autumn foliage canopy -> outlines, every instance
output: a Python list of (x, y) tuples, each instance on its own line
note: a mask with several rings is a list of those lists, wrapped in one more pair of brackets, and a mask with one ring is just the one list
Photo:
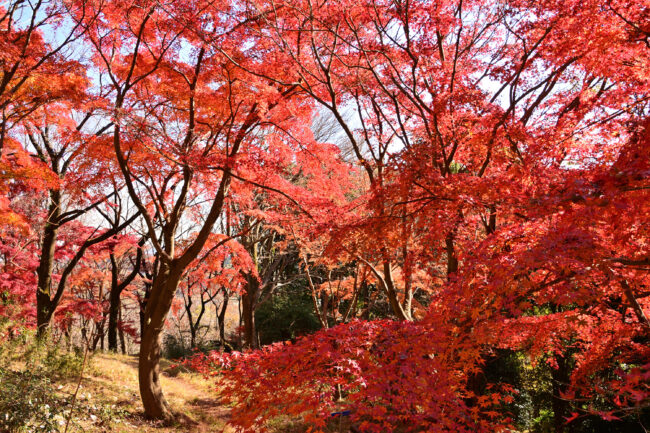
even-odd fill
[[(0, 9), (0, 315), (24, 326), (68, 332), (81, 320), (103, 324), (118, 312), (120, 294), (139, 300), (142, 310), (141, 324), (119, 323), (140, 342), (140, 387), (146, 414), (169, 419), (172, 413), (157, 384), (161, 333), (168, 314), (183, 299), (239, 296), (249, 310), (246, 351), (199, 353), (185, 363), (219, 379), (218, 393), (233, 404), (231, 424), (244, 431), (263, 431), (276, 416), (298, 417), (315, 431), (325, 431), (333, 413), (346, 411), (357, 431), (491, 432), (517, 428), (518, 404), (524, 398), (513, 378), (496, 372), (507, 355), (532, 371), (542, 365), (550, 376), (554, 432), (589, 422), (614, 423), (647, 421), (650, 399), (650, 9), (648, 1), (392, 0), (310, 0), (126, 1), (64, 0), (29, 6), (17, 0)], [(258, 348), (253, 326), (255, 306), (272, 298), (288, 272), (311, 300), (321, 331)]]

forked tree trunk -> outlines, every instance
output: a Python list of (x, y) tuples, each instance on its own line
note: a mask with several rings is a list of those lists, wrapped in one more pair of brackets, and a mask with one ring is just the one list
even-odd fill
[(180, 277), (180, 270), (171, 268), (166, 265), (162, 265), (153, 286), (146, 307), (144, 315), (144, 327), (141, 340), (139, 359), (139, 387), (146, 417), (154, 419), (161, 419), (168, 423), (173, 422), (174, 416), (168, 403), (164, 397), (160, 383), (160, 368), (159, 363), (161, 355), (161, 336), (167, 314), (171, 307), (172, 301), (176, 292)]
[(134, 214), (119, 225), (113, 227), (94, 237), (85, 239), (73, 257), (64, 268), (60, 275), (56, 289), (52, 294), (52, 271), (56, 246), (57, 232), (61, 222), (60, 203), (61, 201), (59, 191), (50, 192), (51, 202), (48, 219), (44, 230), (43, 241), (41, 247), (41, 256), (37, 273), (38, 277), (37, 290), (37, 334), (39, 338), (43, 336), (49, 327), (52, 318), (65, 290), (67, 278), (72, 275), (73, 270), (82, 259), (87, 249), (112, 237), (129, 225), (138, 217), (139, 213)]
[(397, 290), (396, 290), (392, 274), (392, 266), (389, 260), (382, 261), (383, 269), (381, 272), (374, 266), (360, 255), (355, 256), (368, 267), (377, 279), (380, 287), (382, 289), (388, 300), (391, 308), (398, 320), (411, 321), (413, 320), (409, 311), (405, 311), (398, 298)]
[[(142, 249), (147, 237), (143, 237), (139, 242), (135, 262), (132, 270), (126, 278), (120, 283), (118, 277), (119, 271), (117, 262), (113, 253), (110, 254), (111, 268), (111, 287), (109, 297), (109, 313), (108, 338), (109, 350), (117, 352), (118, 317), (121, 317), (121, 301), (120, 296), (123, 291), (135, 278), (139, 273), (142, 260)], [(122, 330), (120, 328), (120, 338), (122, 342), (123, 351), (124, 353), (124, 338)]]
[(399, 300), (396, 288), (395, 287), (392, 274), (392, 264), (387, 260), (383, 262), (383, 281), (384, 289), (392, 309), (399, 320), (409, 321), (413, 320), (409, 313), (411, 312), (405, 310)]

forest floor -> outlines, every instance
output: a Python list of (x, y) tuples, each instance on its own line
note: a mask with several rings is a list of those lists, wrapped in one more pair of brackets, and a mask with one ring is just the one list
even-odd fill
[[(99, 353), (93, 356), (90, 365), (86, 368), (77, 397), (77, 406), (69, 432), (116, 432), (123, 433), (140, 432), (159, 433), (184, 432), (230, 432), (235, 431), (226, 426), (229, 416), (229, 408), (220, 403), (213, 381), (205, 379), (202, 375), (185, 371), (178, 367), (174, 367), (170, 361), (162, 360), (161, 365), (162, 376), (161, 380), (164, 393), (173, 410), (180, 414), (178, 423), (173, 426), (162, 426), (144, 418), (138, 387), (137, 357)], [(77, 381), (70, 381), (60, 385), (59, 391), (63, 393), (74, 393)]]
[[(218, 390), (218, 382), (164, 359), (161, 360), (161, 385), (166, 398), (177, 417), (177, 422), (172, 426), (146, 419), (140, 399), (138, 380), (138, 357), (98, 352), (89, 357), (84, 368), (80, 357), (70, 352), (48, 352), (46, 347), (33, 346), (37, 349), (28, 348), (5, 347), (5, 354), (9, 353), (11, 359), (0, 360), (0, 433), (6, 431), (3, 427), (5, 420), (15, 426), (17, 420), (20, 432), (53, 431), (72, 433), (130, 433), (143, 432), (148, 433), (211, 432), (234, 433), (235, 429), (228, 425), (231, 410), (229, 405), (221, 401)], [(280, 415), (265, 423), (264, 431), (271, 433), (304, 433), (311, 430), (300, 417)], [(347, 419), (329, 419), (324, 431), (330, 433), (350, 433), (351, 427)], [(0, 345), (0, 356), (4, 352)], [(83, 371), (80, 382), (79, 371)]]

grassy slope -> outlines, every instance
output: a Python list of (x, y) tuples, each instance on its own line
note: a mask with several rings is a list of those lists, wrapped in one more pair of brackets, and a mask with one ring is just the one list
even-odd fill
[[(234, 429), (226, 424), (229, 418), (229, 408), (220, 403), (214, 381), (205, 379), (202, 375), (172, 367), (172, 362), (161, 359), (162, 383), (163, 391), (173, 410), (180, 415), (177, 425), (171, 426), (163, 426), (144, 418), (139, 394), (137, 374), (137, 357), (103, 353), (98, 353), (92, 357), (92, 361), (84, 373), (73, 418), (75, 423), (69, 431), (94, 433), (105, 432), (132, 433), (138, 432), (159, 433), (194, 432), (212, 432), (235, 433)], [(275, 433), (304, 433), (310, 429), (299, 420), (281, 415), (267, 424), (267, 431)], [(341, 424), (336, 420), (330, 420), (327, 432), (349, 432), (349, 422), (346, 418)], [(76, 380), (66, 380), (58, 390), (62, 394), (73, 394), (76, 386)]]
[[(79, 401), (78, 408), (74, 414), (75, 426), (71, 431), (98, 432), (148, 432), (167, 433), (185, 431), (208, 432), (230, 432), (229, 428), (225, 427), (228, 417), (228, 408), (220, 405), (214, 389), (214, 383), (197, 374), (179, 371), (171, 368), (169, 361), (163, 361), (161, 366), (163, 391), (173, 410), (182, 415), (177, 426), (163, 427), (144, 419), (139, 394), (137, 376), (137, 358), (132, 356), (97, 354), (92, 359), (91, 365), (86, 369), (78, 397)], [(67, 382), (60, 391), (73, 393), (76, 383)]]

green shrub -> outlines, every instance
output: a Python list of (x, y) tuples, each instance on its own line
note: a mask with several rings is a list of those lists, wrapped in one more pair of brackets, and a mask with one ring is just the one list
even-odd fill
[(191, 348), (186, 347), (182, 339), (177, 336), (173, 334), (165, 334), (163, 340), (163, 347), (162, 354), (164, 358), (171, 359), (180, 359), (192, 354)]
[(64, 425), (65, 419), (63, 412), (66, 402), (56, 396), (51, 380), (47, 373), (40, 368), (35, 371), (29, 370), (19, 372), (0, 367), (0, 419), (0, 431), (15, 432), (27, 431), (40, 432), (57, 432)]
[[(81, 351), (69, 352), (63, 350), (48, 338), (37, 339), (33, 330), (21, 329), (9, 338), (0, 338), (0, 432), (59, 432), (65, 424), (65, 413), (69, 408), (69, 398), (62, 397), (53, 382), (61, 380), (72, 380), (77, 378), (82, 371), (83, 357)], [(8, 335), (4, 332), (10, 323), (5, 322), (0, 325), (0, 334)]]
[(320, 328), (320, 324), (313, 310), (313, 303), (310, 295), (302, 285), (296, 284), (286, 286), (280, 289), (266, 302), (259, 306), (255, 314), (257, 329), (262, 346), (276, 341), (287, 340), (302, 335), (312, 333)]
[(207, 353), (215, 350), (219, 350), (221, 346), (219, 341), (215, 340), (209, 340), (197, 339), (196, 347), (192, 347), (189, 342), (183, 339), (178, 334), (167, 334), (163, 336), (162, 351), (162, 356), (167, 359), (172, 360), (177, 360), (192, 356), (197, 352)]
[[(73, 352), (61, 351), (59, 346), (54, 346), (49, 348), (43, 361), (44, 363), (44, 369), (54, 377), (61, 379), (77, 378), (81, 373), (83, 366), (83, 354), (80, 350), (76, 350)], [(92, 358), (87, 359), (87, 364), (88, 364)]]

